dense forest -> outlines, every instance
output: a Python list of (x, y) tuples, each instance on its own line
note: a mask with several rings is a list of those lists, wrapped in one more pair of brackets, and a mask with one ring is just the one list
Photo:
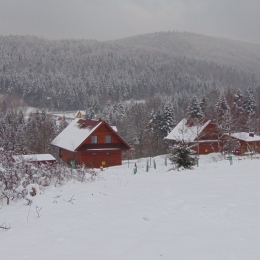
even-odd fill
[(193, 94), (201, 96), (216, 90), (221, 92), (229, 88), (244, 91), (248, 86), (255, 87), (259, 84), (260, 50), (260, 45), (255, 45), (192, 34), (173, 32), (169, 33), (157, 33), (134, 37), (116, 41), (102, 42), (90, 40), (68, 40), (52, 41), (30, 36), (0, 36), (0, 94), (15, 93), (19, 94), (28, 105), (43, 108), (47, 108), (59, 110), (84, 109), (88, 106), (90, 99), (98, 105), (98, 109), (102, 108), (107, 100), (118, 102), (132, 99), (136, 100), (147, 99), (159, 95), (171, 96), (184, 111)]
[[(46, 110), (64, 111), (69, 110), (85, 110), (87, 118), (101, 117), (113, 125), (117, 125), (119, 132), (135, 149), (133, 157), (150, 156), (167, 152), (167, 144), (163, 139), (182, 117), (192, 114), (191, 110), (195, 108), (202, 116), (215, 120), (225, 132), (238, 130), (259, 132), (260, 78), (260, 45), (187, 33), (171, 32), (163, 32), (132, 37), (115, 41), (101, 42), (90, 40), (65, 40), (53, 41), (30, 36), (0, 36), (0, 92), (2, 99), (0, 120), (1, 124), (0, 135), (1, 147), (19, 153), (56, 153), (48, 143), (66, 126), (65, 119), (63, 125), (58, 127), (50, 117), (46, 115)], [(28, 119), (24, 119), (23, 112), (17, 108), (26, 105), (36, 107), (41, 111), (30, 115)]]

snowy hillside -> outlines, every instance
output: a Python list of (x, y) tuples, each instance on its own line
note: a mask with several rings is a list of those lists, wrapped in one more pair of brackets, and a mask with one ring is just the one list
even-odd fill
[(163, 51), (166, 53), (170, 53), (175, 56), (184, 56), (192, 59), (213, 62), (225, 66), (229, 66), (243, 70), (254, 72), (259, 75), (259, 71), (260, 61), (259, 57), (260, 49), (260, 44), (242, 42), (229, 39), (215, 37), (185, 32), (160, 32), (135, 36), (117, 41), (127, 46), (138, 46), (144, 48), (153, 48), (153, 51), (158, 50)]
[[(223, 91), (229, 88), (244, 91), (249, 86), (255, 87), (259, 86), (260, 44), (253, 44), (189, 33), (167, 32), (161, 32), (152, 34), (141, 35), (120, 40), (103, 42), (84, 40), (61, 40), (53, 41), (30, 36), (0, 36), (0, 66), (0, 94), (20, 94), (23, 98), (24, 102), (30, 106), (62, 111), (94, 108), (95, 113), (99, 112), (109, 99), (112, 103), (122, 101), (133, 100), (147, 100), (155, 96), (167, 96), (175, 100), (183, 99), (184, 94), (186, 100), (193, 95), (206, 95), (211, 96), (211, 90)], [(184, 102), (186, 109), (188, 101)]]
[[(260, 159), (240, 158), (235, 157), (232, 166), (218, 154), (201, 157), (198, 167), (193, 170), (177, 171), (169, 170), (171, 166), (164, 166), (164, 157), (156, 157), (156, 169), (152, 168), (146, 173), (146, 160), (130, 161), (129, 168), (126, 160), (122, 166), (108, 168), (99, 173), (99, 179), (90, 183), (71, 182), (61, 187), (48, 187), (42, 194), (34, 197), (32, 206), (26, 206), (24, 201), (12, 202), (10, 206), (1, 206), (0, 213), (0, 225), (5, 222), (12, 227), (8, 230), (0, 229), (0, 259), (8, 259), (12, 260), (21, 259), (75, 259), (116, 260), (129, 259), (133, 260), (174, 259), (190, 259), (194, 260), (211, 259), (260, 259), (260, 250), (258, 246), (260, 238), (260, 191), (259, 187), (260, 179)], [(134, 162), (137, 162), (138, 170), (136, 176), (133, 173)]]

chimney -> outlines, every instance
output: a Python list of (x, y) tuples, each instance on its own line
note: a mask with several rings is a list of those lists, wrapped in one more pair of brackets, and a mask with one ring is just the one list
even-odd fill
[(85, 124), (83, 123), (81, 124), (78, 125), (78, 127), (81, 128), (79, 129), (84, 128)]
[(249, 136), (252, 137), (254, 137), (254, 132), (249, 132)]

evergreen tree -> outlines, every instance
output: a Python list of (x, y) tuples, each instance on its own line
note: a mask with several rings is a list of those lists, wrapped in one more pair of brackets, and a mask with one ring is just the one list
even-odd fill
[(255, 116), (256, 104), (253, 91), (251, 87), (250, 86), (247, 90), (247, 97), (246, 97), (244, 102), (243, 107), (246, 117), (246, 130), (249, 132), (254, 132), (256, 128), (257, 130), (256, 124), (257, 126)]
[(168, 105), (166, 105), (164, 109), (163, 113), (161, 117), (161, 128), (162, 136), (165, 137), (167, 136), (176, 124), (174, 117), (173, 109)]
[(207, 103), (208, 103), (206, 98), (203, 96), (203, 97), (199, 104), (201, 111), (204, 115), (205, 115), (207, 107)]
[(108, 100), (106, 103), (105, 107), (103, 108), (102, 115), (102, 119), (106, 121), (106, 122), (110, 124), (111, 123), (111, 119), (113, 112), (113, 107), (110, 101)]
[(236, 124), (236, 130), (239, 131), (244, 131), (246, 121), (246, 117), (245, 116), (243, 104), (244, 102), (244, 98), (240, 91), (238, 91), (234, 94), (233, 99), (233, 105), (231, 108), (231, 112), (233, 117)]
[(229, 107), (225, 97), (224, 94), (221, 94), (216, 104), (215, 105), (215, 111), (218, 117), (219, 116), (221, 118), (226, 114), (228, 113), (230, 108)]
[(94, 119), (95, 117), (95, 113), (93, 109), (94, 108), (88, 107), (87, 107), (85, 111), (85, 119)]
[(242, 114), (244, 109), (243, 106), (243, 96), (240, 91), (237, 91), (234, 96), (233, 101), (234, 108), (236, 115)]
[(251, 87), (250, 86), (247, 90), (247, 97), (246, 97), (243, 105), (244, 111), (245, 111), (247, 115), (252, 115), (250, 116), (254, 115), (256, 107), (256, 104), (253, 91)]
[(202, 108), (198, 102), (197, 98), (195, 96), (192, 100), (192, 101), (189, 107), (188, 108), (187, 117), (190, 118), (200, 120), (204, 115), (202, 111)]
[(171, 154), (169, 156), (170, 161), (178, 167), (176, 168), (184, 167), (182, 168), (188, 169), (192, 169), (194, 165), (196, 165), (197, 160), (194, 154), (196, 153), (188, 146), (187, 142), (186, 142), (182, 140), (177, 144), (173, 146)]
[(61, 133), (68, 125), (68, 121), (67, 123), (66, 118), (64, 114), (63, 117), (59, 125), (58, 129), (58, 133)]
[(92, 95), (88, 98), (88, 100), (86, 104), (85, 118), (88, 119), (94, 119), (99, 110), (99, 103), (96, 97)]
[(34, 114), (30, 113), (28, 120), (27, 120), (25, 129), (26, 143), (28, 148), (28, 152), (31, 153), (49, 153), (53, 150), (53, 146), (50, 144), (58, 132), (57, 129), (55, 121), (51, 119), (52, 118), (48, 115), (47, 115), (45, 111), (40, 112), (37, 110)]

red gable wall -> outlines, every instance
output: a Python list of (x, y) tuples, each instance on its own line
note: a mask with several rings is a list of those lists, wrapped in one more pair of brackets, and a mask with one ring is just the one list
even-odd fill
[[(76, 164), (85, 165), (91, 168), (98, 168), (101, 166), (106, 167), (118, 165), (122, 165), (122, 150), (129, 150), (131, 147), (111, 128), (103, 121), (101, 125), (79, 146), (75, 152), (71, 152), (61, 148), (61, 156), (62, 160), (69, 163), (71, 160), (75, 160)], [(88, 127), (93, 123), (92, 127), (96, 126), (97, 122), (99, 123), (99, 121), (85, 120), (78, 120), (82, 127)], [(91, 143), (91, 136), (97, 136), (97, 143), (95, 144)], [(111, 143), (106, 143), (106, 135), (111, 135)]]

